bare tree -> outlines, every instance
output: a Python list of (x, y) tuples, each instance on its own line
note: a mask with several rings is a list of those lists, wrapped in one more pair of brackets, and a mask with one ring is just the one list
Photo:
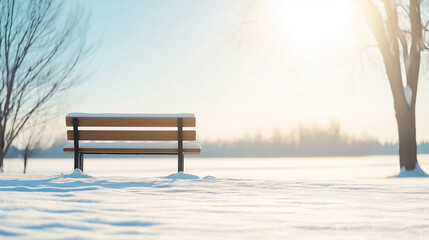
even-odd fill
[(50, 122), (52, 122), (51, 114), (58, 112), (54, 107), (51, 107), (37, 112), (27, 123), (25, 127), (21, 130), (15, 141), (13, 145), (17, 148), (20, 155), (23, 159), (23, 173), (26, 174), (27, 165), (29, 158), (34, 156), (40, 148), (40, 147), (45, 146), (50, 142), (50, 138), (46, 131), (46, 128)]
[(64, 14), (64, 9), (61, 3), (53, 0), (34, 0), (30, 1), (18, 0), (0, 0), (0, 140), (0, 171), (3, 172), (3, 160), (12, 143), (31, 118), (41, 109), (45, 107), (50, 100), (59, 93), (69, 88), (77, 81), (76, 71), (82, 59), (86, 46), (85, 42), (87, 34), (83, 24), (85, 19), (79, 14)]
[[(22, 149), (19, 150), (23, 159), (24, 166), (23, 167), (23, 173), (25, 174), (26, 172), (28, 160), (31, 157), (35, 154), (40, 145), (41, 140), (40, 135), (37, 134), (36, 131), (33, 131), (32, 134), (31, 134), (27, 137)], [(42, 133), (44, 132), (39, 132)]]
[[(399, 137), (399, 145), (400, 167), (404, 167), (408, 170), (415, 169), (417, 162), (415, 111), (417, 91), (420, 69), (422, 51), (427, 49), (424, 43), (424, 34), (427, 27), (422, 23), (421, 12), (421, 0), (398, 1), (384, 0), (365, 0), (360, 1), (367, 24), (381, 54), (393, 96), (395, 110)], [(403, 79), (407, 81), (404, 88)]]

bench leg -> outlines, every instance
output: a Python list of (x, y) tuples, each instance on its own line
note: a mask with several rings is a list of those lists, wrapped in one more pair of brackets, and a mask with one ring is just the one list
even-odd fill
[(178, 156), (178, 172), (183, 172), (184, 170), (184, 155), (183, 153), (179, 153)]
[(177, 120), (178, 132), (177, 130), (178, 136), (178, 172), (183, 172), (184, 170), (184, 160), (183, 141), (183, 118), (178, 118)]
[(83, 173), (83, 168), (84, 158), (84, 154), (80, 153), (79, 156), (79, 168)]
[(80, 168), (79, 167), (79, 163), (80, 153), (79, 153), (75, 151), (74, 156), (74, 169)]

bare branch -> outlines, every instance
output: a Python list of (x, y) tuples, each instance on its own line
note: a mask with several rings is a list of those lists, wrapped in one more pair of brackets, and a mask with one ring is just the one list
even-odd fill
[(3, 165), (3, 158), (13, 142), (32, 117), (45, 106), (55, 96), (60, 92), (64, 91), (74, 84), (72, 76), (78, 67), (86, 47), (86, 36), (81, 20), (83, 16), (70, 14), (68, 18), (65, 18), (62, 3), (51, 0), (28, 1), (10, 0), (0, 0), (0, 128), (0, 172)]

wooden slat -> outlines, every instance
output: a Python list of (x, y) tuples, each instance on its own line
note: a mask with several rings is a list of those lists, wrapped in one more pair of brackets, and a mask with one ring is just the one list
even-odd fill
[[(85, 127), (177, 127), (177, 118), (137, 118), (129, 117), (131, 118), (119, 117), (78, 117), (78, 125)], [(183, 127), (196, 127), (196, 118), (183, 118)], [(72, 117), (66, 117), (66, 126), (73, 126)]]
[[(113, 149), (99, 148), (80, 148), (79, 151), (80, 152), (84, 154), (176, 154), (178, 153), (178, 149), (129, 149), (123, 148), (125, 149), (117, 148)], [(186, 154), (200, 154), (201, 150), (199, 149), (186, 149), (185, 147), (184, 152)], [(65, 148), (63, 149), (66, 154), (73, 154), (74, 152), (74, 148)]]
[[(108, 131), (86, 130), (79, 130), (79, 140), (95, 140), (118, 141), (178, 141), (178, 131)], [(196, 141), (196, 131), (183, 131), (183, 141)], [(73, 130), (67, 130), (67, 140), (74, 140)]]

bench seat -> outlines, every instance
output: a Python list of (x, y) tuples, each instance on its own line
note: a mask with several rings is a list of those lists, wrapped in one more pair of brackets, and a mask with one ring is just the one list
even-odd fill
[[(79, 152), (86, 154), (110, 154), (114, 153), (119, 154), (178, 154), (177, 141), (151, 142), (146, 141), (144, 142), (117, 141), (105, 142), (87, 142), (81, 141), (79, 144)], [(201, 150), (201, 146), (196, 142), (183, 142), (183, 150), (184, 154), (188, 155), (195, 154), (200, 154)], [(74, 154), (74, 148), (73, 143), (68, 143), (63, 149), (65, 153), (70, 154)]]

